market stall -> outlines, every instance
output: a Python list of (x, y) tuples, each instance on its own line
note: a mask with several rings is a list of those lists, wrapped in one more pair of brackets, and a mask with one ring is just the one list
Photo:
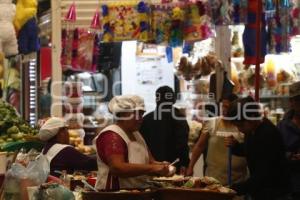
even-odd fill
[[(290, 57), (265, 56), (267, 46), (261, 45), (264, 35), (265, 22), (261, 21), (263, 6), (249, 0), (247, 5), (244, 0), (236, 1), (229, 5), (229, 1), (211, 1), (210, 3), (202, 1), (189, 2), (181, 1), (163, 3), (148, 1), (124, 1), (120, 2), (108, 1), (52, 1), (52, 83), (52, 115), (64, 117), (68, 125), (70, 144), (83, 154), (95, 155), (95, 151), (91, 144), (96, 132), (100, 131), (99, 122), (89, 115), (96, 109), (87, 106), (86, 99), (92, 105), (108, 101), (112, 94), (106, 100), (105, 97), (97, 98), (98, 93), (93, 93), (91, 86), (97, 77), (103, 83), (103, 77), (93, 74), (105, 71), (113, 77), (121, 64), (120, 42), (137, 39), (135, 53), (130, 55), (142, 58), (148, 57), (152, 60), (147, 74), (137, 79), (140, 83), (151, 85), (153, 80), (158, 82), (162, 80), (163, 72), (157, 69), (153, 75), (154, 63), (162, 57), (174, 68), (175, 74), (183, 84), (181, 104), (188, 108), (191, 129), (190, 140), (191, 147), (200, 134), (202, 120), (207, 114), (206, 108), (198, 105), (209, 102), (219, 102), (223, 95), (233, 91), (241, 96), (250, 94), (255, 96), (257, 101), (265, 99), (277, 99), (270, 105), (270, 117), (277, 117), (274, 122), (282, 116), (284, 110), (272, 104), (282, 105), (281, 99), (288, 99), (288, 85), (299, 79), (299, 71), (295, 71), (296, 60), (290, 63), (287, 70), (284, 62), (280, 63), (281, 58), (289, 61)], [(31, 199), (36, 195), (43, 199), (53, 191), (57, 200), (62, 193), (70, 199), (81, 195), (84, 200), (99, 199), (150, 199), (163, 200), (188, 198), (190, 199), (216, 200), (234, 199), (235, 191), (223, 186), (212, 177), (185, 177), (176, 175), (172, 177), (154, 177), (148, 181), (153, 186), (146, 189), (137, 188), (128, 190), (106, 191), (95, 191), (95, 172), (75, 172), (69, 175), (63, 170), (59, 179), (49, 176), (49, 165), (36, 156), (37, 152), (20, 151), (17, 156), (13, 165), (7, 173), (7, 183), (2, 194), (8, 196), (17, 196)], [(41, 150), (41, 144), (30, 137), (36, 134), (37, 130), (30, 127), (18, 116), (12, 108), (3, 103), (2, 116), (0, 145), (1, 151), (14, 151), (24, 148)], [(288, 3), (267, 6), (269, 37), (268, 52), (276, 53), (288, 51), (287, 43), (288, 39), (287, 27), (281, 27), (280, 35), (276, 31), (281, 23), (286, 21), (291, 7)], [(27, 56), (28, 79), (23, 85), (33, 89), (39, 83), (34, 80), (36, 73), (35, 55)], [(241, 41), (241, 33), (235, 27), (230, 47), (230, 31), (228, 25), (246, 24), (246, 32), (251, 32), (250, 36), (244, 36), (248, 41)], [(158, 51), (156, 47), (144, 48), (143, 43), (155, 45), (165, 45), (164, 52)], [(108, 55), (108, 60), (100, 59), (104, 57), (103, 49), (118, 49), (118, 51)], [(26, 107), (26, 116), (35, 116), (37, 111), (32, 107)], [(247, 21), (245, 16), (249, 13), (256, 16), (256, 20)], [(193, 45), (196, 41), (210, 41), (208, 45), (201, 43)], [(36, 100), (34, 94), (28, 93), (27, 98)], [(6, 166), (1, 166), (1, 173), (6, 172)], [(246, 46), (254, 40), (255, 46)], [(0, 157), (6, 159), (7, 152)], [(230, 66), (230, 56), (234, 65)], [(115, 44), (114, 48), (110, 46), (105, 44)], [(264, 68), (260, 70), (265, 58)], [(115, 79), (108, 79), (113, 84)], [(24, 176), (20, 176), (20, 172), (24, 172)], [(278, 19), (280, 12), (283, 17)], [(298, 33), (295, 28), (292, 33)], [(20, 183), (17, 189), (13, 187)], [(228, 176), (231, 175), (229, 166)], [(274, 27), (274, 20), (278, 24)], [(154, 76), (161, 77), (154, 80)], [(39, 173), (33, 175), (34, 170)], [(25, 105), (31, 105), (29, 101)]]

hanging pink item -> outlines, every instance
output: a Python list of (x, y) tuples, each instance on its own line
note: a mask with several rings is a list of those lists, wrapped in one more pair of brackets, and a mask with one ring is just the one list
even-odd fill
[(65, 17), (65, 21), (74, 22), (76, 21), (76, 6), (74, 2), (70, 5), (70, 6), (66, 16)]
[(100, 24), (100, 14), (98, 9), (97, 9), (94, 15), (91, 23), (90, 28), (95, 29), (100, 29), (101, 25)]

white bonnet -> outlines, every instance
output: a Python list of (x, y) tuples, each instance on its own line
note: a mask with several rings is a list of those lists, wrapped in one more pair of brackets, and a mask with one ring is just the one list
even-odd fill
[(56, 117), (52, 117), (46, 121), (42, 126), (39, 131), (38, 135), (39, 139), (43, 141), (47, 141), (52, 138), (58, 133), (59, 129), (66, 126), (64, 119)]
[(127, 112), (140, 110), (145, 111), (145, 109), (144, 100), (140, 97), (136, 95), (123, 95), (121, 96), (116, 96), (109, 102), (108, 107), (110, 112), (114, 114), (120, 113), (123, 112)]

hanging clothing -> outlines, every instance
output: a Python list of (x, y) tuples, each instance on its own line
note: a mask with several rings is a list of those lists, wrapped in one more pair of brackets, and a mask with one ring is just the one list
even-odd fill
[(98, 174), (95, 188), (99, 190), (118, 190), (122, 188), (130, 189), (131, 188), (141, 188), (148, 187), (146, 181), (148, 180), (148, 176), (144, 175), (145, 176), (130, 177), (124, 178), (113, 175), (110, 170), (107, 161), (109, 157), (114, 154), (119, 154), (124, 155), (125, 161), (129, 163), (140, 164), (149, 164), (149, 158), (148, 149), (146, 144), (140, 133), (136, 131), (133, 134), (136, 140), (137, 141), (131, 141), (127, 135), (119, 126), (115, 125), (110, 125), (100, 132), (100, 134), (93, 140), (96, 146), (97, 152)]
[[(228, 148), (225, 147), (224, 142), (224, 138), (217, 135), (218, 131), (223, 131), (230, 132), (234, 133), (234, 138), (240, 142), (243, 142), (243, 134), (239, 132), (237, 128), (228, 123), (225, 123), (221, 117), (216, 117), (204, 123), (203, 127), (202, 134), (209, 134), (206, 160), (205, 159), (206, 165), (205, 175), (208, 176), (213, 177), (220, 181), (223, 186), (228, 184), (227, 176), (228, 158)], [(237, 183), (246, 180), (247, 174), (247, 163), (245, 158), (233, 155), (232, 158), (232, 179), (233, 183)]]
[(50, 174), (53, 175), (57, 176), (59, 175), (53, 171), (57, 170), (59, 171), (63, 170), (67, 170), (68, 173), (72, 173), (76, 170), (80, 170), (89, 171), (97, 170), (97, 164), (96, 159), (90, 157), (81, 153), (78, 151), (73, 147), (69, 145), (65, 145), (56, 143), (47, 143), (42, 151), (42, 152), (47, 158), (50, 164)]

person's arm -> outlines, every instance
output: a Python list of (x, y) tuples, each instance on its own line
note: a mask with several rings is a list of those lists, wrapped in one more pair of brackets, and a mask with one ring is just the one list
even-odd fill
[(174, 129), (174, 134), (176, 153), (177, 154), (179, 159), (180, 159), (178, 166), (184, 167), (188, 167), (189, 161), (189, 152), (188, 141), (189, 127), (187, 121), (182, 119), (180, 120), (176, 120), (175, 118), (174, 122), (174, 126), (173, 131)]
[(199, 138), (194, 147), (193, 148), (191, 158), (187, 171), (186, 175), (189, 176), (193, 175), (193, 172), (194, 166), (204, 151), (207, 145), (208, 139), (209, 138), (209, 134), (207, 133), (201, 133)]
[[(157, 164), (135, 164), (129, 163), (126, 159), (128, 153), (126, 144), (124, 140), (117, 134), (113, 132), (102, 133), (98, 138), (96, 142), (97, 150), (98, 155), (102, 161), (108, 165), (112, 174), (122, 177), (130, 177), (144, 175), (158, 175), (167, 176), (169, 173), (168, 165), (164, 164), (165, 165)], [(153, 162), (154, 160), (150, 154), (150, 161)]]
[(74, 148), (72, 147), (67, 147), (61, 151), (62, 158), (69, 168), (75, 170), (80, 170), (93, 171), (97, 170), (97, 163), (96, 159), (83, 154)]
[(155, 176), (153, 175), (163, 176), (167, 176), (169, 173), (168, 165), (156, 164), (134, 164), (126, 162), (123, 155), (111, 155), (107, 162), (108, 165), (112, 174), (113, 174), (120, 177), (131, 177), (143, 175), (150, 175)]

